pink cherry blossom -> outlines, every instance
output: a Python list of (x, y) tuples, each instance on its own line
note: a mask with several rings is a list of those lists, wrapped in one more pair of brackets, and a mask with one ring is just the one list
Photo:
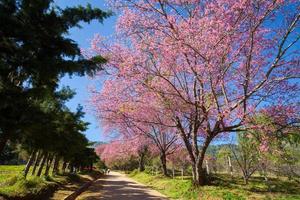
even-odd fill
[[(111, 0), (110, 4), (120, 15), (114, 40), (106, 42), (96, 37), (92, 44), (91, 51), (95, 54), (100, 54), (109, 59), (106, 68), (110, 75), (106, 77), (103, 89), (92, 94), (91, 105), (99, 120), (106, 128), (107, 132), (117, 132), (127, 137), (144, 132), (150, 132), (152, 127), (166, 135), (176, 135), (184, 145), (189, 155), (193, 170), (193, 180), (198, 184), (204, 184), (204, 174), (202, 166), (206, 150), (212, 140), (219, 136), (223, 136), (228, 133), (242, 130), (256, 113), (273, 106), (283, 106), (286, 113), (293, 115), (297, 111), (299, 96), (300, 61), (299, 54), (299, 28), (300, 24), (299, 1), (284, 0), (218, 0), (206, 1), (152, 0), (148, 1), (140, 0)], [(272, 117), (278, 118), (281, 112), (272, 112)], [(263, 150), (266, 145), (262, 144)]]

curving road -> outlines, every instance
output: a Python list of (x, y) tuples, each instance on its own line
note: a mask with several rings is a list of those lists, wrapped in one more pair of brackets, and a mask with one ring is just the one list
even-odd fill
[(111, 172), (110, 174), (105, 176), (102, 178), (95, 181), (93, 185), (88, 188), (88, 190), (75, 199), (80, 200), (94, 200), (98, 199), (113, 200), (167, 200), (167, 198), (158, 192), (154, 190), (152, 190), (145, 186), (129, 178), (122, 174), (115, 172)]

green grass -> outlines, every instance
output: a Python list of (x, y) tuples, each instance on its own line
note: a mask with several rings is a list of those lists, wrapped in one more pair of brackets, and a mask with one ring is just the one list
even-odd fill
[[(96, 171), (84, 171), (77, 174), (70, 174), (51, 176), (40, 176), (42, 177), (31, 176), (31, 170), (30, 170), (26, 179), (25, 178), (22, 173), (26, 165), (0, 165), (0, 195), (11, 198), (18, 197), (26, 197), (31, 196), (33, 197), (38, 196), (45, 191), (51, 189), (55, 187), (59, 184), (64, 184), (68, 182), (76, 183), (80, 184), (87, 180), (84, 176), (85, 175), (89, 177), (95, 178), (100, 176), (100, 172)], [(42, 173), (44, 173), (45, 167)], [(50, 173), (52, 170), (50, 168)]]
[(0, 165), (0, 172), (16, 172), (14, 173), (22, 171), (25, 167), (25, 165)]
[(23, 197), (30, 194), (31, 195), (37, 194), (46, 189), (50, 187), (55, 185), (55, 183), (53, 182), (49, 182), (39, 177), (30, 177), (26, 179), (22, 176), (14, 176), (7, 180), (4, 185), (0, 188), (0, 195), (6, 196), (11, 198), (16, 197)]
[(251, 179), (248, 185), (244, 185), (243, 180), (239, 178), (234, 178), (233, 180), (227, 175), (219, 175), (213, 178), (211, 184), (206, 186), (195, 188), (192, 184), (190, 179), (186, 178), (182, 180), (179, 176), (174, 179), (164, 177), (160, 175), (155, 176), (144, 173), (139, 173), (134, 170), (129, 176), (138, 181), (147, 185), (173, 199), (192, 200), (192, 199), (211, 200), (275, 200), (300, 200), (300, 185), (294, 182), (281, 179), (272, 178), (269, 182), (269, 188), (261, 177), (255, 177)]
[(135, 171), (128, 175), (130, 177), (144, 184), (145, 184), (158, 191), (173, 199), (197, 199), (198, 193), (198, 191), (194, 189), (190, 180), (191, 179), (187, 179), (181, 180), (181, 178), (177, 178), (173, 179), (164, 177), (160, 175), (155, 176), (147, 174), (148, 173), (140, 173), (136, 171)]
[(21, 174), (25, 166), (23, 165), (0, 165), (0, 195), (12, 198), (15, 197), (22, 197), (30, 195), (38, 195), (43, 191), (56, 186), (58, 183), (62, 183), (66, 182), (71, 179), (67, 176), (57, 176), (53, 177), (49, 176), (40, 176), (42, 177), (31, 176), (31, 170), (26, 178)]
[(25, 167), (24, 165), (0, 165), (0, 185), (8, 179), (15, 176), (21, 172)]

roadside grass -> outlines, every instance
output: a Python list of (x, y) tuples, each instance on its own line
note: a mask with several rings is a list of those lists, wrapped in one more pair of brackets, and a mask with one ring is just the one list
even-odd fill
[(193, 188), (192, 182), (188, 179), (186, 178), (182, 180), (179, 176), (174, 179), (162, 176), (163, 175), (151, 175), (144, 172), (139, 172), (135, 170), (131, 173), (128, 176), (139, 182), (151, 187), (152, 188), (171, 198), (172, 199), (184, 199), (188, 200), (193, 199), (197, 199), (198, 193), (198, 191)]
[(79, 175), (75, 174), (70, 174), (50, 176), (40, 176), (42, 177), (31, 176), (31, 170), (28, 174), (26, 180), (22, 173), (25, 166), (23, 165), (0, 165), (0, 196), (7, 197), (11, 199), (23, 197), (32, 197), (32, 199), (37, 196), (42, 195), (42, 193), (46, 193), (51, 190), (55, 190), (58, 185), (65, 184), (69, 182), (81, 184), (83, 181), (81, 176), (89, 176), (93, 177), (97, 175), (97, 172), (83, 172)]
[(268, 185), (266, 183), (261, 177), (253, 177), (250, 181), (248, 185), (244, 184), (241, 178), (232, 178), (228, 175), (224, 174), (212, 177), (211, 185), (195, 188), (190, 179), (186, 177), (182, 180), (180, 176), (174, 179), (157, 175), (156, 176), (148, 174), (144, 172), (142, 173), (135, 171), (128, 175), (137, 181), (149, 186), (172, 199), (193, 200), (242, 200), (300, 200), (300, 185), (295, 182), (282, 179), (274, 178), (270, 178)]
[(47, 190), (52, 189), (60, 183), (63, 183), (67, 181), (67, 176), (57, 176), (53, 177), (49, 176), (40, 176), (42, 177), (31, 176), (31, 172), (30, 170), (26, 179), (25, 178), (22, 173), (26, 165), (0, 165), (0, 195), (12, 199), (18, 197), (32, 196), (33, 197), (42, 193)]
[(10, 178), (15, 176), (21, 172), (25, 167), (24, 165), (0, 165), (0, 185), (4, 182), (8, 180)]
[(43, 178), (39, 177), (30, 177), (26, 179), (22, 176), (14, 176), (7, 180), (5, 184), (1, 186), (0, 191), (0, 195), (11, 198), (20, 197), (24, 197), (28, 195), (37, 195), (43, 191), (51, 187), (53, 187), (57, 184), (55, 182), (45, 181)]

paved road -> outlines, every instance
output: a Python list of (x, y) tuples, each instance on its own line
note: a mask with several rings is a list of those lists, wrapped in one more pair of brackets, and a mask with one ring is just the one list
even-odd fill
[(98, 199), (113, 200), (167, 200), (167, 198), (158, 192), (150, 189), (147, 187), (129, 178), (122, 174), (115, 172), (111, 172), (110, 175), (107, 175), (103, 178), (96, 181), (93, 185), (89, 187), (88, 191), (85, 192), (76, 199), (79, 200), (94, 200)]

